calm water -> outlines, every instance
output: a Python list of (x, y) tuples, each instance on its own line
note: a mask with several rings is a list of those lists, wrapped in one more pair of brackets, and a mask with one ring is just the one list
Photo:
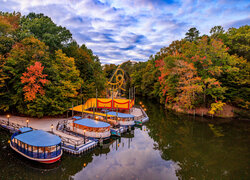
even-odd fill
[(140, 128), (135, 128), (134, 133), (126, 134), (120, 139), (113, 139), (102, 148), (98, 148), (86, 154), (79, 156), (73, 156), (65, 154), (60, 162), (50, 166), (42, 166), (27, 160), (23, 158), (11, 150), (8, 144), (9, 134), (0, 129), (0, 179), (54, 179), (138, 179), (200, 179), (250, 179), (250, 154), (249, 150), (250, 146), (250, 122), (240, 122), (217, 119), (195, 118), (192, 116), (177, 115), (163, 110), (161, 106), (151, 102), (144, 101), (150, 121)]

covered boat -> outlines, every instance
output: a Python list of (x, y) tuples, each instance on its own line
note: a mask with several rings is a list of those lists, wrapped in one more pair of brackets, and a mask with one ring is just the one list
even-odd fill
[(23, 156), (31, 160), (33, 160), (42, 163), (51, 164), (61, 159), (62, 153), (61, 142), (61, 138), (55, 135), (49, 133), (42, 130), (33, 130), (30, 128), (26, 127), (24, 128), (20, 128), (19, 131), (12, 135), (10, 143), (11, 148)]
[(134, 118), (136, 116), (129, 114), (117, 112), (111, 111), (106, 113), (109, 115), (117, 116), (115, 117), (111, 117), (115, 120), (116, 120), (119, 125), (126, 128), (129, 127), (133, 126), (135, 125)]
[(111, 133), (110, 132), (110, 126), (112, 126), (108, 123), (87, 118), (83, 118), (83, 119), (76, 120), (69, 124), (70, 126), (70, 130), (76, 133), (81, 134), (88, 137), (97, 138), (107, 139), (110, 138)]

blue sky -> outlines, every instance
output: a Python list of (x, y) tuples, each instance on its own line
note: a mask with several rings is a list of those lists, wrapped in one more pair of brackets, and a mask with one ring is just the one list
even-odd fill
[(98, 55), (102, 63), (113, 63), (117, 64), (129, 60), (144, 61), (148, 60), (149, 56), (159, 51), (162, 47), (167, 46), (174, 40), (185, 38), (185, 34), (190, 27), (195, 27), (203, 34), (209, 34), (210, 29), (214, 26), (218, 25), (222, 25), (226, 30), (231, 27), (239, 27), (243, 25), (250, 24), (250, 1), (244, 0), (150, 0), (0, 0), (0, 11), (16, 11), (26, 15), (30, 12), (43, 13), (51, 18), (57, 24), (65, 27), (71, 31), (75, 40), (80, 44), (86, 44), (88, 48), (92, 49), (95, 54)]

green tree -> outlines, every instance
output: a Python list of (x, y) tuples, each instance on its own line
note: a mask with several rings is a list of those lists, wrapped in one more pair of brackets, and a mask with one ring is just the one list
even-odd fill
[(213, 26), (215, 27), (211, 28), (210, 33), (212, 38), (222, 38), (223, 35), (225, 31), (222, 26)]
[(74, 58), (67, 57), (62, 51), (63, 50), (59, 50), (55, 52), (55, 58), (51, 67), (50, 68), (52, 72), (53, 70), (52, 76), (48, 77), (48, 78), (51, 82), (52, 83), (47, 86), (46, 94), (47, 92), (47, 99), (49, 102), (49, 111), (47, 110), (49, 115), (55, 115), (64, 113), (69, 105), (71, 103), (72, 99), (76, 99), (77, 95), (82, 83), (83, 83), (82, 79), (80, 77), (80, 73), (78, 69), (76, 68)]
[(106, 81), (104, 73), (102, 69), (101, 64), (98, 57), (93, 54), (92, 50), (88, 49), (84, 44), (80, 47), (79, 46), (76, 42), (73, 42), (69, 44), (62, 50), (68, 55), (66, 56), (72, 57), (76, 60), (75, 61), (76, 66), (80, 72), (80, 77), (83, 79), (84, 83), (81, 88), (82, 95), (83, 95), (85, 100), (87, 100), (87, 98), (95, 97), (96, 89), (98, 90), (99, 94), (100, 95), (103, 90), (104, 90)]
[(191, 42), (197, 40), (198, 38), (200, 33), (199, 30), (198, 31), (195, 27), (191, 27), (193, 28), (190, 28), (186, 34), (184, 35), (186, 35), (185, 39)]
[(250, 61), (250, 27), (249, 25), (245, 25), (237, 29), (238, 28), (231, 28), (227, 31), (226, 35), (226, 39), (224, 42), (229, 48), (229, 52), (231, 55), (236, 54), (243, 57), (249, 61)]
[(112, 75), (117, 68), (118, 67), (114, 64), (105, 64), (103, 69), (105, 76), (108, 80), (112, 77)]
[(21, 25), (22, 29), (19, 35), (19, 38), (22, 39), (28, 36), (33, 36), (43, 42), (48, 46), (51, 51), (54, 51), (63, 48), (64, 45), (68, 43), (72, 40), (72, 35), (69, 30), (68, 31), (65, 27), (59, 26), (57, 26), (49, 17), (42, 14), (29, 13), (27, 16), (23, 16), (21, 19)]

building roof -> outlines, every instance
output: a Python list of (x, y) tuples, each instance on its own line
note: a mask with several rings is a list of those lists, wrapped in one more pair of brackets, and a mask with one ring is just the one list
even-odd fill
[(118, 114), (118, 117), (123, 118), (134, 118), (135, 116), (130, 114), (122, 113), (117, 112), (119, 113), (117, 113), (113, 111), (111, 111), (106, 114), (117, 116)]
[(109, 127), (110, 125), (110, 124), (105, 122), (93, 120), (94, 119), (85, 118), (83, 119), (82, 119), (74, 121), (75, 124), (83, 125), (84, 126), (96, 128), (100, 128)]
[(13, 138), (20, 140), (18, 141), (20, 141), (29, 145), (41, 147), (53, 146), (59, 144), (61, 142), (61, 138), (60, 137), (49, 133), (42, 130), (35, 130), (21, 134), (18, 135)]

